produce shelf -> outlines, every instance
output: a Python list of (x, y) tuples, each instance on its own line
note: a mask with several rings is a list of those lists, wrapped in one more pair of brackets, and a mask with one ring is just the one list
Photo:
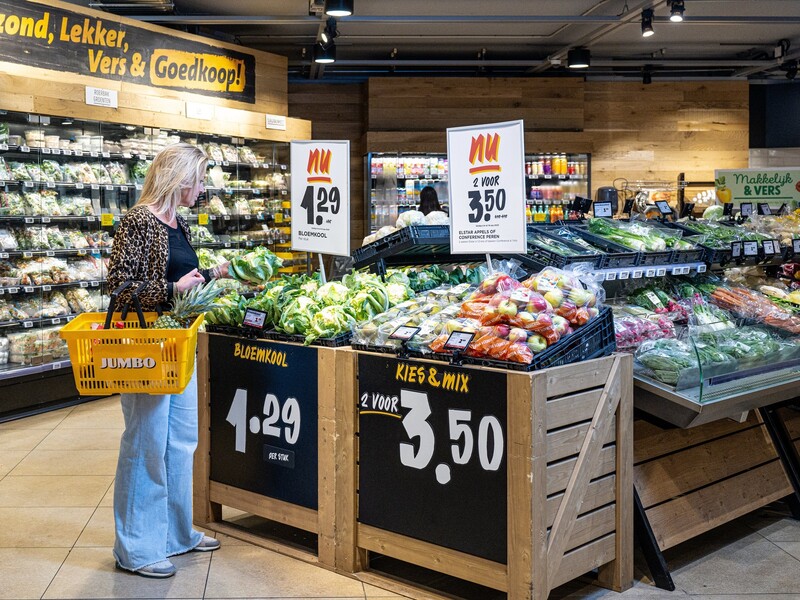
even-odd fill
[(606, 252), (605, 259), (601, 267), (606, 268), (631, 267), (639, 265), (641, 253), (629, 249), (623, 246), (591, 233), (586, 225), (570, 225), (568, 228), (576, 233), (588, 242)]

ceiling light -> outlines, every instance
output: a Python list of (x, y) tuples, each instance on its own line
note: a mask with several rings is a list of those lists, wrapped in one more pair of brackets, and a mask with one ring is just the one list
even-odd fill
[(68, 118), (66, 118), (62, 121), (62, 125), (72, 125), (73, 123), (72, 119)]
[(319, 44), (314, 45), (314, 62), (321, 64), (330, 64), (335, 62), (336, 52), (335, 44), (332, 42), (325, 47)]
[(786, 70), (786, 78), (790, 80), (794, 80), (798, 73), (798, 63), (796, 60), (789, 63), (784, 67)]
[(683, 0), (672, 0), (671, 4), (670, 21), (675, 22), (682, 22), (684, 18), (684, 14), (685, 8)]
[(333, 41), (334, 38), (338, 36), (337, 26), (335, 17), (330, 17), (327, 22), (326, 26), (320, 34), (320, 39), (323, 45), (326, 45)]
[(590, 51), (586, 48), (574, 48), (569, 50), (568, 55), (568, 67), (571, 69), (575, 69), (588, 68), (590, 65)]
[(643, 37), (649, 37), (654, 35), (654, 31), (652, 23), (653, 15), (653, 9), (646, 9), (642, 11), (642, 18), (641, 22), (642, 34)]
[(334, 17), (343, 17), (352, 15), (354, 8), (354, 0), (325, 0), (325, 14)]

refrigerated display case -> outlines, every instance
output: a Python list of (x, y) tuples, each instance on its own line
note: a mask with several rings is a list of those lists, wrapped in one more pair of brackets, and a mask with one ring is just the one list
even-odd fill
[[(365, 211), (369, 233), (373, 233), (385, 226), (393, 226), (402, 212), (416, 208), (419, 203), (419, 192), (426, 186), (432, 186), (436, 191), (443, 209), (448, 210), (448, 164), (446, 154), (424, 153), (368, 153), (365, 159), (366, 172)], [(555, 221), (568, 216), (570, 203), (578, 196), (590, 197), (590, 154), (553, 153), (549, 154), (530, 154), (525, 156), (525, 184), (528, 222), (546, 222)]]
[[(289, 144), (261, 140), (236, 138), (0, 110), (0, 388), (13, 384), (14, 380), (68, 369), (67, 348), (57, 334), (60, 327), (80, 313), (105, 309), (108, 291), (105, 287), (106, 265), (112, 249), (115, 224), (140, 197), (146, 172), (155, 154), (170, 143), (185, 142), (201, 146), (209, 156), (206, 196), (190, 211), (185, 212), (202, 267), (208, 268), (254, 246), (265, 245), (285, 260), (283, 272), (306, 270), (306, 254), (290, 252)], [(5, 392), (0, 415), (20, 409), (31, 399)]]

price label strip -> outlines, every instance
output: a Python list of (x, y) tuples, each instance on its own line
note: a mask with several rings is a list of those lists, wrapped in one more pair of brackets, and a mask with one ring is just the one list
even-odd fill
[(793, 251), (796, 256), (800, 256), (800, 239), (793, 239), (792, 243)]
[(399, 326), (389, 337), (389, 339), (394, 339), (406, 342), (411, 340), (418, 334), (421, 329), (419, 327), (405, 326)]

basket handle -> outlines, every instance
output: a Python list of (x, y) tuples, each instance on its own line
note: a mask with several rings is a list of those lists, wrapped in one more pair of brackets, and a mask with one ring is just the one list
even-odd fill
[[(126, 319), (130, 306), (130, 302), (132, 301), (135, 309), (139, 318), (140, 327), (145, 330), (147, 326), (144, 316), (139, 298), (139, 292), (146, 286), (146, 282), (140, 282), (137, 286), (131, 293), (131, 300), (125, 303), (122, 308), (121, 315), (122, 320)], [(104, 329), (110, 329), (113, 316), (120, 294), (132, 285), (133, 281), (127, 281), (123, 283), (111, 293)]]

